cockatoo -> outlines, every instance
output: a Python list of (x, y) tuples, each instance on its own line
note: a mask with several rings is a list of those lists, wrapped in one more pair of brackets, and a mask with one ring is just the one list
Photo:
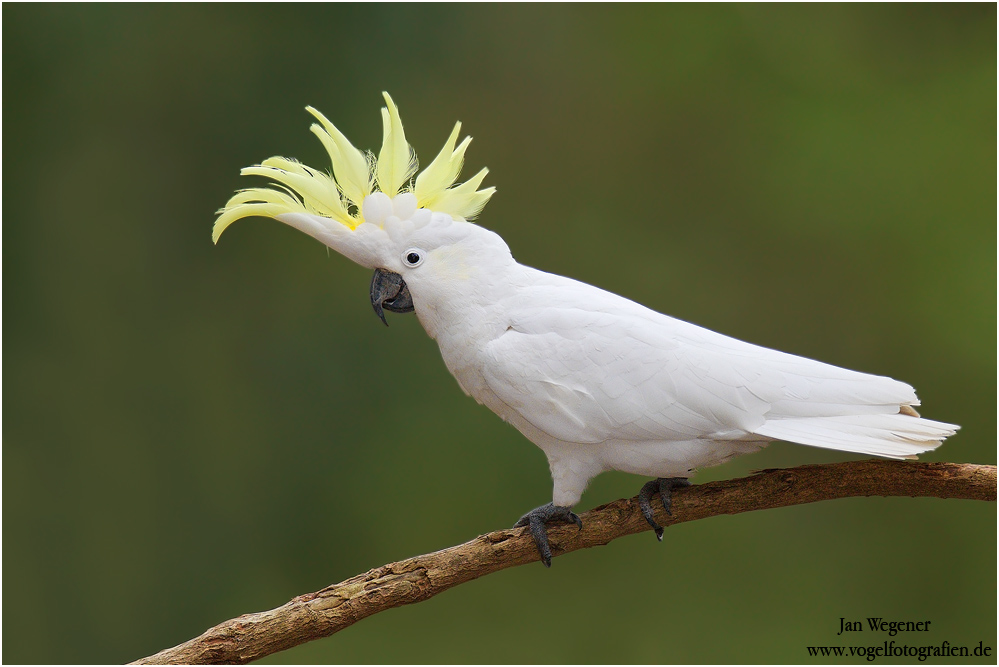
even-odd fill
[(959, 427), (920, 417), (913, 407), (920, 404), (912, 386), (889, 378), (861, 373), (746, 343), (668, 316), (591, 285), (518, 264), (500, 235), (468, 221), (480, 212), (496, 188), (479, 189), (488, 169), (455, 186), (471, 137), (458, 142), (462, 124), (456, 123), (442, 150), (419, 175), (416, 154), (406, 140), (398, 109), (386, 92), (382, 111), (383, 141), (378, 157), (360, 152), (319, 110), (306, 108), (318, 122), (310, 127), (332, 158), (330, 174), (282, 157), (272, 157), (240, 173), (271, 178), (279, 187), (242, 189), (220, 211), (213, 230), (214, 242), (233, 221), (250, 216), (268, 216), (306, 233), (359, 265), (375, 270), (369, 292), (374, 311), (386, 323), (384, 311), (415, 313), (428, 335), (438, 343), (445, 364), (464, 392), (508, 422), (546, 454), (554, 483), (552, 502), (528, 512), (515, 525), (528, 526), (546, 567), (552, 560), (546, 525), (565, 521), (583, 525), (573, 510), (591, 478), (611, 469), (655, 478), (639, 492), (641, 511), (661, 541), (663, 530), (652, 513), (651, 500), (656, 493), (669, 514), (672, 488), (685, 485), (696, 469), (717, 465), (777, 440), (902, 460), (936, 448)]

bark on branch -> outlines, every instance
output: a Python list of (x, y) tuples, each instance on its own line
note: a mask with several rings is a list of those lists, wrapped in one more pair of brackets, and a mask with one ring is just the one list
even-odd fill
[[(279, 608), (231, 619), (182, 644), (137, 661), (131, 664), (243, 664), (309, 641), (329, 636), (371, 615), (390, 608), (426, 600), (454, 586), (503, 569), (540, 560), (527, 528), (495, 531), (444, 550), (384, 565), (313, 593), (298, 596)], [(673, 517), (666, 516), (658, 505), (657, 520), (664, 526), (716, 516), (856, 496), (917, 496), (995, 501), (997, 480), (996, 466), (949, 463), (914, 463), (879, 460), (868, 460), (762, 471), (749, 477), (702, 484), (676, 490), (673, 494)], [(585, 528), (578, 532), (575, 527), (553, 527), (549, 533), (554, 555), (606, 544), (616, 538), (651, 530), (638, 510), (637, 497), (605, 504), (581, 515)]]

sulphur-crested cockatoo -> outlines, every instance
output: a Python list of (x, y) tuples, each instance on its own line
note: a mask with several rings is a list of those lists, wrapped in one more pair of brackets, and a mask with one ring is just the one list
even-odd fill
[(654, 519), (649, 500), (657, 492), (668, 513), (671, 489), (685, 484), (695, 469), (716, 465), (777, 440), (889, 458), (910, 458), (936, 447), (959, 427), (922, 418), (912, 408), (920, 403), (910, 385), (885, 377), (869, 375), (749, 344), (659, 313), (596, 287), (519, 264), (500, 235), (470, 222), (492, 196), (494, 188), (479, 189), (487, 170), (455, 186), (470, 136), (459, 142), (458, 122), (440, 152), (419, 175), (416, 156), (406, 140), (397, 107), (385, 93), (382, 147), (377, 157), (360, 152), (320, 111), (306, 107), (318, 122), (310, 127), (331, 156), (330, 174), (278, 156), (242, 170), (242, 174), (269, 177), (278, 188), (252, 188), (236, 193), (220, 212), (213, 230), (213, 241), (234, 221), (249, 216), (271, 217), (302, 231), (356, 263), (375, 271), (369, 293), (376, 313), (385, 321), (384, 311), (415, 312), (429, 336), (438, 342), (444, 363), (466, 393), (493, 411), (546, 453), (554, 482), (553, 501), (526, 514), (516, 525), (529, 526), (546, 566), (552, 557), (546, 527), (549, 522), (581, 522), (572, 510), (592, 477), (610, 469), (654, 477), (640, 492), (642, 512), (661, 540), (663, 530)]

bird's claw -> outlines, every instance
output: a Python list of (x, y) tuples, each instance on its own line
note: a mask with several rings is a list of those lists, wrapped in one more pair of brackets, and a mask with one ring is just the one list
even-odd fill
[(547, 524), (553, 522), (572, 523), (578, 526), (579, 531), (583, 526), (581, 519), (568, 507), (559, 506), (550, 503), (535, 509), (521, 517), (513, 527), (529, 527), (542, 561), (547, 568), (551, 566), (552, 553), (547, 534)]
[(690, 486), (690, 482), (685, 478), (678, 477), (674, 478), (660, 478), (647, 482), (638, 494), (639, 506), (644, 517), (654, 530), (658, 540), (662, 542), (664, 529), (655, 521), (650, 501), (653, 495), (658, 493), (667, 515), (672, 516), (671, 507), (671, 491), (676, 488)]

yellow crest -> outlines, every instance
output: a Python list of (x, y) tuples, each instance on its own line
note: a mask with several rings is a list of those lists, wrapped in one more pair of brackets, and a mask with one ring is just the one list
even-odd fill
[(471, 136), (456, 146), (461, 126), (459, 121), (437, 157), (412, 180), (418, 169), (416, 153), (407, 142), (398, 110), (388, 93), (382, 92), (387, 106), (382, 109), (383, 143), (378, 156), (362, 153), (319, 111), (311, 107), (305, 109), (319, 121), (310, 128), (323, 144), (331, 158), (332, 172), (328, 173), (306, 166), (293, 159), (272, 157), (255, 166), (242, 169), (240, 174), (270, 177), (278, 187), (257, 187), (238, 191), (219, 212), (213, 230), (213, 243), (235, 220), (252, 216), (276, 217), (288, 213), (306, 213), (336, 220), (352, 230), (363, 222), (363, 201), (374, 192), (382, 192), (391, 199), (402, 193), (414, 193), (419, 208), (447, 214), (456, 219), (469, 219), (478, 214), (495, 191), (494, 187), (477, 190), (489, 170), (484, 168), (468, 181), (455, 186)]

